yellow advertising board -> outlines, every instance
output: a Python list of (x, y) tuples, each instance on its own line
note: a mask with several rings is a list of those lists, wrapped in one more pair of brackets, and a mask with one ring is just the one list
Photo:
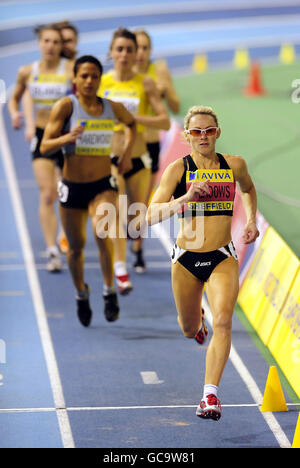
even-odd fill
[(270, 338), (268, 345), (271, 352), (284, 373), (289, 382), (300, 399), (300, 271), (299, 268), (294, 282), (290, 290), (275, 327)]
[(241, 288), (238, 301), (252, 325), (264, 343), (267, 344), (276, 323), (289, 290), (297, 272), (299, 264), (299, 260), (289, 247), (272, 227), (269, 227), (266, 232), (251, 265)]

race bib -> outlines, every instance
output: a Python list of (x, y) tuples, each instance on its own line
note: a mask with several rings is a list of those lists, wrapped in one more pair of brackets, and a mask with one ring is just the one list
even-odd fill
[(36, 106), (44, 108), (46, 107), (50, 107), (59, 99), (63, 97), (67, 94), (68, 86), (68, 81), (66, 75), (45, 74), (41, 74), (35, 78), (29, 83), (31, 95)]
[(77, 125), (84, 125), (84, 132), (76, 140), (75, 155), (99, 156), (110, 156), (111, 150), (112, 141), (114, 124), (114, 120), (78, 120)]
[(122, 103), (127, 110), (133, 114), (137, 114), (139, 106), (140, 101), (138, 97), (123, 96), (117, 97), (113, 96), (112, 99), (113, 101)]
[(231, 169), (223, 169), (215, 170), (206, 169), (200, 170), (193, 171), (187, 171), (186, 176), (186, 190), (188, 190), (193, 181), (209, 182), (209, 193), (205, 193), (204, 195), (197, 195), (194, 200), (188, 202), (188, 209), (195, 211), (211, 211), (216, 212), (229, 211), (233, 209), (233, 204), (235, 193), (235, 182), (233, 177), (233, 173)]

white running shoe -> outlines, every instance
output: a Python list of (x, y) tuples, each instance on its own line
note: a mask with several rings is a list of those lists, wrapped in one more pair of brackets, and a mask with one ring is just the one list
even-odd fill
[(48, 257), (47, 266), (47, 271), (52, 273), (59, 272), (62, 270), (62, 263), (60, 255), (55, 253), (51, 252)]
[(202, 418), (207, 419), (219, 420), (221, 416), (221, 412), (222, 410), (220, 401), (214, 394), (210, 394), (208, 395), (202, 399), (196, 410), (196, 415)]
[(129, 278), (129, 274), (128, 273), (124, 275), (116, 275), (116, 279), (118, 290), (121, 295), (127, 295), (132, 291), (133, 287), (133, 286)]

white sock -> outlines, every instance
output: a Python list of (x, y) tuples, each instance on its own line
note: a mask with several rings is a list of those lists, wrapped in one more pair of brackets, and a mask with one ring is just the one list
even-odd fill
[(113, 286), (108, 286), (104, 284), (103, 287), (103, 295), (105, 296), (115, 292), (115, 290)]
[(213, 395), (217, 396), (218, 388), (218, 387), (212, 384), (206, 384), (208, 385), (204, 385), (204, 389), (203, 396), (205, 397), (210, 394), (215, 394)]
[(76, 294), (76, 299), (79, 300), (85, 300), (89, 299), (89, 291), (87, 286), (85, 284), (85, 289), (82, 291), (78, 291), (77, 289)]
[(115, 275), (118, 276), (122, 276), (127, 274), (126, 266), (125, 262), (121, 261), (118, 261), (114, 263), (114, 267)]
[(52, 255), (58, 256), (60, 255), (58, 247), (55, 245), (47, 247), (47, 255), (49, 255), (54, 254)]

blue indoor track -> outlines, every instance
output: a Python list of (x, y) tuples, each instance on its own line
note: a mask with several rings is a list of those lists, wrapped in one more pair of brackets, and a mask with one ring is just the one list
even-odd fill
[[(49, 274), (46, 270), (45, 248), (38, 218), (38, 192), (32, 171), (29, 146), (25, 141), (23, 130), (13, 131), (5, 104), (0, 107), (0, 154), (1, 234), (0, 261), (0, 448), (7, 448), (192, 448), (196, 451), (201, 448), (291, 448), (299, 409), (285, 397), (290, 411), (282, 413), (263, 413), (259, 410), (269, 369), (268, 364), (237, 317), (233, 319), (232, 351), (222, 379), (219, 394), (224, 409), (219, 422), (201, 420), (194, 415), (202, 394), (206, 348), (184, 337), (179, 329), (171, 290), (169, 250), (174, 239), (161, 236), (165, 226), (151, 230), (144, 244), (148, 271), (143, 275), (136, 275), (132, 268), (133, 259), (128, 248), (128, 263), (134, 289), (131, 295), (119, 298), (121, 307), (120, 319), (114, 323), (107, 323), (103, 314), (102, 279), (90, 226), (86, 252), (86, 280), (91, 288), (92, 322), (89, 328), (82, 327), (76, 317), (74, 290), (65, 260), (61, 274)], [(38, 58), (38, 49), (32, 31), (34, 25), (64, 19), (72, 20), (80, 30), (79, 54), (88, 53), (98, 56), (109, 66), (106, 58), (112, 31), (121, 25), (131, 28), (143, 27), (151, 33), (156, 57), (166, 57), (173, 73), (190, 72), (194, 54), (205, 50), (218, 66), (231, 62), (236, 47), (248, 47), (268, 59), (277, 54), (283, 39), (300, 45), (300, 1), (204, 1), (153, 0), (148, 4), (141, 0), (83, 1), (0, 1), (0, 79), (4, 80), (9, 95), (19, 67)]]

